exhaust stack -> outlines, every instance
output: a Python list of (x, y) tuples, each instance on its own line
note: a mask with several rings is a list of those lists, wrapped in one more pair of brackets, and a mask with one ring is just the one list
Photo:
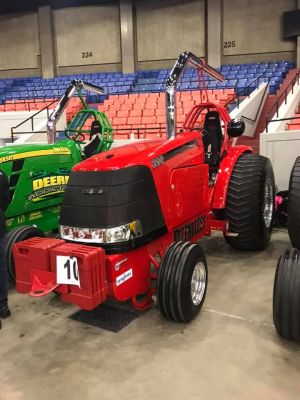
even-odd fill
[(187, 51), (180, 54), (172, 70), (171, 71), (166, 83), (166, 116), (167, 134), (168, 138), (172, 138), (176, 136), (176, 91), (178, 82), (181, 76), (185, 69), (189, 64), (195, 67), (200, 70), (202, 70), (217, 80), (222, 82), (225, 78), (217, 71), (212, 67), (206, 64), (205, 60), (194, 55), (193, 53)]
[[(56, 136), (56, 124), (66, 107), (72, 96), (73, 97), (76, 90), (80, 94), (80, 90), (85, 90), (99, 94), (104, 94), (104, 89), (100, 87), (88, 83), (81, 80), (73, 80), (60, 100), (56, 107), (51, 114), (47, 123), (47, 138), (48, 144), (54, 144)], [(83, 101), (83, 99), (80, 100)]]

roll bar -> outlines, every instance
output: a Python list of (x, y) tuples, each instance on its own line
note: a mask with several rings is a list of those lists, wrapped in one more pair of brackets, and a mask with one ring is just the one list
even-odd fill
[(167, 134), (168, 138), (175, 137), (176, 133), (176, 91), (178, 82), (185, 69), (189, 64), (205, 72), (217, 80), (222, 82), (225, 78), (217, 71), (212, 67), (208, 65), (204, 59), (196, 56), (190, 52), (186, 51), (181, 53), (176, 62), (166, 82), (166, 116)]
[(81, 80), (73, 80), (60, 100), (56, 107), (51, 114), (47, 123), (47, 136), (48, 144), (52, 144), (55, 143), (56, 135), (56, 124), (66, 107), (72, 96), (74, 96), (75, 91), (77, 90), (78, 94), (81, 95), (80, 91), (85, 90), (99, 94), (104, 94), (104, 89), (95, 85), (86, 82)]

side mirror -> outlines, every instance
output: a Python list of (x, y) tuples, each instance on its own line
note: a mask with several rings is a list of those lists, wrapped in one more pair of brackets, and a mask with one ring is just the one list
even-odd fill
[(227, 134), (231, 137), (238, 137), (244, 133), (245, 129), (245, 122), (239, 119), (233, 119), (228, 123), (227, 130)]

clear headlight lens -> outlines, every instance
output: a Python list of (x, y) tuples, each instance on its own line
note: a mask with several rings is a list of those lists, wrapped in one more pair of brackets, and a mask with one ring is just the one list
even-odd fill
[(124, 242), (142, 236), (142, 229), (141, 224), (139, 220), (136, 220), (127, 224), (116, 227), (106, 229), (100, 228), (79, 228), (60, 225), (60, 236), (64, 239), (74, 241), (94, 243), (111, 243)]

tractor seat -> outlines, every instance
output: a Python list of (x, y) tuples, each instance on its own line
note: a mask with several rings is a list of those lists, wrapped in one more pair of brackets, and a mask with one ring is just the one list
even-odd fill
[(219, 113), (216, 111), (208, 111), (205, 117), (203, 136), (202, 138), (205, 151), (205, 161), (211, 168), (218, 167), (220, 160), (220, 153), (222, 145), (223, 137), (220, 121)]
[(98, 149), (101, 142), (101, 141), (98, 134), (95, 133), (90, 141), (84, 146), (83, 151), (84, 154), (86, 158), (88, 158), (98, 153)]
[(90, 138), (88, 139), (92, 140), (93, 136), (97, 135), (98, 134), (102, 133), (102, 128), (98, 121), (96, 121), (96, 120), (92, 122), (90, 132)]
[(92, 122), (90, 132), (90, 141), (84, 146), (83, 151), (84, 155), (88, 158), (98, 153), (98, 149), (101, 142), (101, 140), (99, 136), (102, 132), (101, 133), (102, 128), (98, 121), (97, 122), (96, 120)]

